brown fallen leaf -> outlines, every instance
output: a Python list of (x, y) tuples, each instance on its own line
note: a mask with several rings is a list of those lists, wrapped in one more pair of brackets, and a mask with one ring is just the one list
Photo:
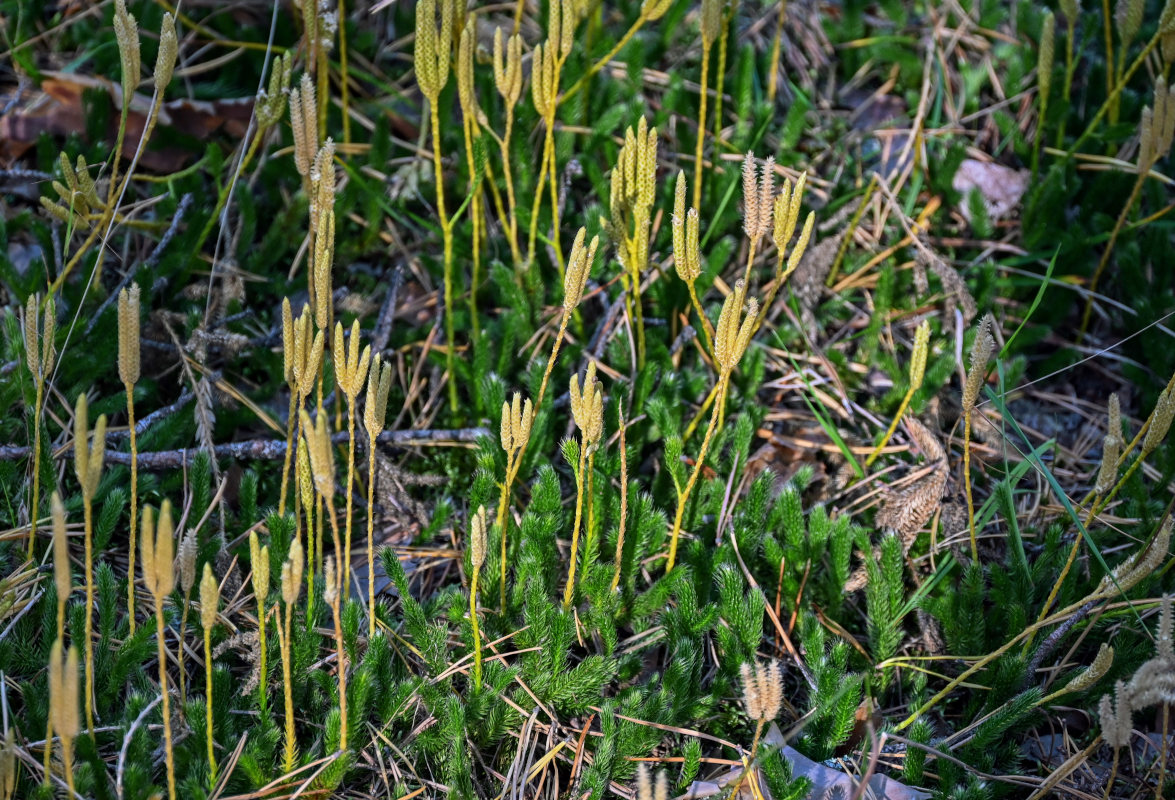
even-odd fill
[(960, 210), (965, 219), (971, 223), (970, 205), (966, 201), (973, 190), (978, 190), (986, 208), (988, 218), (994, 221), (1005, 217), (1015, 209), (1028, 187), (1030, 172), (1026, 170), (1017, 170), (996, 163), (964, 158), (955, 173), (952, 184), (954, 189), (963, 195), (964, 201)]

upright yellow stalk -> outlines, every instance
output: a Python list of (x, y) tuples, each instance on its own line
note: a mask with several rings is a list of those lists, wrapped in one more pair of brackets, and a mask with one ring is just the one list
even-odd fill
[(303, 577), (304, 559), (301, 542), (296, 533), (281, 573), (281, 589), (285, 610), (284, 620), (279, 620), (278, 633), (283, 666), (283, 684), (285, 719), (285, 749), (283, 767), (286, 774), (293, 771), (297, 759), (292, 692), (291, 665), (292, 650), (291, 633), (293, 610), (299, 595)]
[(203, 632), (206, 684), (206, 731), (207, 753), (212, 783), (215, 783), (217, 771), (214, 751), (213, 728), (213, 668), (211, 644), (211, 631), (217, 619), (219, 602), (219, 586), (213, 575), (210, 564), (205, 562), (200, 586), (201, 620)]
[(722, 19), (722, 0), (703, 0), (702, 5), (701, 37), (702, 41), (700, 95), (695, 154), (695, 172), (692, 208), (700, 208), (701, 202), (703, 167), (703, 151), (707, 122), (708, 80), (708, 71), (711, 49), (715, 40), (719, 35)]
[(181, 590), (184, 596), (177, 647), (177, 654), (179, 665), (179, 691), (181, 708), (186, 704), (186, 660), (184, 656), (184, 643), (186, 639), (186, 621), (190, 605), (191, 591), (195, 584), (197, 553), (197, 532), (193, 529), (189, 529), (181, 535), (178, 550), (178, 558)]
[[(314, 607), (315, 513), (315, 504), (314, 483), (308, 454), (309, 448), (306, 437), (302, 435), (299, 439), (297, 466), (299, 495), (302, 506), (306, 513), (306, 523), (305, 527), (308, 545), (306, 563), (309, 568), (306, 572), (308, 599), (308, 614)], [(322, 521), (320, 514), (318, 523), (321, 528)]]
[(928, 354), (928, 347), (930, 331), (928, 320), (924, 320), (916, 330), (911, 360), (909, 368), (909, 386), (885, 434), (866, 460), (865, 466), (869, 467), (879, 456), (885, 446), (893, 435), (900, 421), (913, 397), (923, 382)]
[[(80, 721), (78, 711), (78, 654), (75, 647), (70, 647), (68, 654), (63, 656), (63, 640), (58, 636), (51, 647), (49, 667), (50, 724), (58, 733), (62, 747), (62, 761), (65, 778), (71, 797), (76, 795), (73, 772), (73, 743), (80, 731)], [(49, 774), (46, 770), (46, 783)], [(47, 741), (46, 748), (51, 747)]]
[(250, 561), (252, 576), (251, 581), (258, 609), (259, 659), (259, 706), (263, 714), (267, 709), (267, 604), (270, 574), (269, 546), (261, 546), (256, 531), (250, 531)]
[(348, 455), (346, 492), (344, 553), (338, 555), (340, 560), (343, 601), (349, 600), (350, 582), (350, 562), (353, 510), (352, 495), (354, 480), (355, 432), (356, 402), (359, 393), (363, 389), (371, 359), (371, 345), (366, 346), (360, 355), (360, 332), (359, 323), (356, 319), (352, 325), (349, 345), (344, 348), (342, 324), (336, 322), (334, 342), (334, 365), (337, 384), (347, 398), (348, 420)]
[(134, 387), (140, 376), (140, 290), (137, 283), (132, 283), (130, 290), (122, 289), (118, 301), (118, 329), (119, 347), (118, 366), (120, 378), (125, 387), (128, 417), (128, 429), (131, 453), (130, 496), (130, 518), (128, 560), (128, 607), (129, 629), (132, 635), (135, 630), (135, 563), (137, 519), (137, 451), (133, 393)]
[(482, 661), (480, 635), (477, 608), (477, 591), (479, 574), (486, 557), (487, 537), (486, 529), (487, 517), (485, 506), (481, 506), (471, 520), (471, 552), (472, 574), (470, 584), (470, 612), (472, 628), (474, 659), (474, 686), (480, 691), (482, 684)]
[(642, 116), (635, 133), (630, 126), (626, 132), (624, 145), (621, 149), (611, 176), (610, 201), (612, 233), (618, 239), (624, 264), (627, 268), (630, 294), (628, 299), (629, 311), (635, 310), (637, 343), (637, 368), (643, 368), (645, 361), (645, 335), (640, 290), (642, 275), (647, 269), (649, 253), (649, 232), (651, 212), (655, 197), (655, 179), (658, 141), (656, 128), (649, 129)]
[[(51, 514), (53, 530), (54, 580), (57, 598), (57, 614), (56, 641), (64, 641), (65, 612), (68, 598), (72, 591), (72, 581), (67, 539), (65, 511), (58, 492), (54, 491), (51, 497)], [(50, 765), (55, 716), (51, 713), (48, 720), (44, 752), (44, 767), (47, 780), (50, 773)], [(77, 703), (75, 698), (74, 704), (75, 712)], [(76, 675), (74, 682), (76, 695)]]
[(614, 574), (610, 589), (614, 592), (617, 591), (621, 577), (624, 539), (626, 527), (628, 496), (628, 478), (626, 444), (626, 427), (622, 408), (618, 414), (621, 494), (620, 507), (620, 515), (616, 549)]
[(522, 260), (518, 242), (517, 205), (510, 161), (510, 143), (514, 120), (515, 109), (521, 96), (522, 88), (522, 39), (515, 32), (503, 49), (502, 30), (498, 27), (495, 31), (493, 57), (493, 68), (496, 89), (503, 99), (506, 111), (504, 132), (500, 138), (495, 134), (502, 157), (508, 204), (508, 222), (505, 226), (514, 264), (519, 265)]
[(453, 297), (453, 232), (445, 201), (438, 99), (449, 78), (454, 9), (453, 0), (441, 0), (441, 16), (439, 30), (437, 25), (436, 0), (419, 0), (416, 6), (416, 33), (414, 61), (418, 85), (429, 102), (432, 127), (434, 175), (436, 187), (437, 210), (442, 232), (444, 254), (443, 258), (444, 306), (447, 352), (448, 386), (450, 409), (453, 414), (457, 413), (457, 400), (455, 364), (455, 339)]
[(93, 614), (94, 608), (93, 549), (92, 536), (93, 532), (92, 509), (93, 501), (100, 479), (105, 455), (106, 421), (105, 415), (100, 416), (94, 429), (92, 446), (87, 444), (88, 426), (88, 415), (85, 393), (78, 396), (74, 419), (75, 471), (82, 491), (85, 535), (85, 578), (86, 592), (85, 643), (84, 655), (85, 667), (85, 709), (88, 730), (92, 733), (94, 728), (93, 711)]
[(376, 479), (375, 464), (376, 443), (383, 430), (386, 417), (386, 410), (391, 380), (392, 364), (383, 364), (379, 355), (373, 357), (368, 377), (364, 414), (364, 423), (368, 438), (368, 454), (369, 458), (367, 504), (368, 599), (369, 640), (375, 636), (375, 585), (374, 516), (374, 491)]
[(995, 344), (990, 331), (992, 319), (988, 314), (981, 319), (977, 330), (970, 355), (970, 367), (967, 373), (962, 395), (962, 408), (964, 419), (963, 445), (964, 449), (964, 480), (968, 514), (968, 525), (973, 563), (978, 563), (977, 541), (974, 519), (974, 507), (970, 476), (970, 445), (972, 418), (980, 389), (986, 379), (987, 367)]
[(676, 182), (674, 212), (671, 223), (675, 269), (679, 278), (687, 284), (692, 304), (699, 319), (707, 351), (712, 349), (713, 329), (709, 320), (705, 315), (696, 291), (696, 282), (701, 273), (701, 262), (699, 246), (699, 229), (698, 212), (696, 208), (690, 208), (687, 214), (685, 206), (686, 182), (684, 171), (679, 171)]
[[(745, 298), (745, 284), (740, 280), (724, 302), (714, 334), (713, 357), (719, 372), (715, 393), (720, 399), (724, 394), (730, 377), (746, 350), (757, 324), (758, 304), (754, 299), (746, 300), (747, 314), (739, 323)], [(693, 470), (684, 489), (678, 488), (677, 508), (670, 539), (670, 548), (666, 565), (666, 573), (670, 572), (675, 565), (677, 548), (684, 512), (691, 493), (703, 469), (706, 454), (724, 406), (722, 402), (716, 402)]]
[(476, 47), (476, 14), (469, 14), (461, 31), (458, 50), (457, 69), (459, 102), (462, 112), (462, 123), (469, 181), (470, 203), (470, 219), (472, 227), (472, 271), (469, 301), (472, 334), (475, 340), (479, 337), (477, 306), (477, 292), (480, 282), (481, 258), (481, 242), (484, 235), (483, 196), (477, 177), (477, 167), (473, 142), (481, 136), (480, 121), (486, 119), (478, 104), (474, 86), (474, 51)]
[(158, 525), (150, 507), (145, 507), (142, 515), (140, 545), (141, 549), (143, 580), (154, 601), (157, 632), (157, 650), (162, 709), (169, 800), (175, 800), (175, 776), (170, 707), (166, 667), (164, 601), (174, 588), (175, 574), (173, 565), (175, 544), (170, 502), (165, 500), (159, 511)]
[(718, 57), (717, 59), (714, 133), (715, 139), (720, 139), (722, 126), (722, 108), (724, 96), (724, 83), (729, 33), (732, 21), (738, 10), (738, 0), (729, 0), (729, 8), (722, 18)]
[(569, 388), (573, 419), (581, 434), (578, 468), (576, 472), (577, 497), (575, 519), (573, 527), (568, 577), (563, 600), (563, 610), (569, 610), (574, 593), (578, 543), (583, 506), (585, 457), (595, 452), (603, 433), (603, 395), (601, 385), (596, 376), (595, 361), (589, 363), (581, 392), (578, 375), (572, 375)]
[(280, 517), (284, 514), (292, 457), (298, 393), (293, 369), (294, 365), (296, 336), (291, 307), (288, 297), (283, 297), (282, 304), (283, 375), (290, 393), (286, 433), (286, 449), (283, 462), (278, 511)]
[(33, 559), (39, 510), (41, 451), (41, 417), (46, 379), (53, 369), (56, 356), (54, 336), (56, 319), (55, 306), (52, 294), (46, 300), (43, 321), (38, 325), (38, 295), (29, 295), (24, 317), (24, 339), (27, 365), (32, 375), (35, 389), (35, 398), (33, 412), (34, 436), (32, 490), (30, 505), (30, 528), (27, 558)]
[(348, 735), (347, 690), (346, 656), (340, 616), (340, 603), (339, 570), (333, 557), (327, 556), (325, 564), (325, 581), (324, 600), (331, 606), (337, 655), (337, 669), (341, 722), (340, 750), (346, 751)]

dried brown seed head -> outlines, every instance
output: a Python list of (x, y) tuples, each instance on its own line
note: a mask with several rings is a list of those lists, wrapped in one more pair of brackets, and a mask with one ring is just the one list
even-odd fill
[(987, 365), (994, 349), (995, 343), (990, 331), (993, 322), (990, 314), (985, 314), (979, 323), (973, 342), (970, 354), (970, 364), (967, 373), (962, 395), (962, 407), (964, 414), (969, 413), (973, 409), (978, 398), (980, 389), (986, 379)]
[(209, 564), (205, 562), (200, 585), (201, 625), (205, 631), (210, 630), (215, 624), (218, 613), (219, 601), (219, 585), (214, 576)]
[(668, 785), (665, 770), (658, 770), (655, 787), (651, 778), (651, 772), (645, 763), (641, 763), (638, 768), (635, 796), (636, 800), (668, 800)]
[(772, 661), (766, 664), (755, 663), (753, 665), (745, 663), (740, 666), (740, 675), (742, 682), (744, 704), (749, 716), (759, 722), (765, 722), (773, 719), (778, 715), (782, 702), (782, 692), (783, 686), (781, 664), (777, 661)]
[(1126, 687), (1123, 681), (1117, 681), (1115, 689), (1116, 703), (1112, 700), (1109, 694), (1102, 696), (1099, 705), (1099, 716), (1102, 738), (1112, 747), (1116, 749), (1128, 745), (1132, 730), (1130, 702), (1126, 695)]

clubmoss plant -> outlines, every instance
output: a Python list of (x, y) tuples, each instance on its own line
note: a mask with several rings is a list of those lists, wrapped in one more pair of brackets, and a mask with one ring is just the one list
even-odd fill
[(1055, 17), (1049, 10), (1044, 16), (1040, 41), (1038, 48), (1037, 74), (1038, 88), (1038, 119), (1033, 141), (1031, 161), (1033, 173), (1037, 173), (1039, 164), (1039, 152), (1047, 115), (1052, 83), (1052, 75), (1055, 53)]
[(719, 372), (714, 394), (719, 400), (714, 404), (709, 423), (694, 467), (685, 486), (677, 488), (677, 507), (670, 538), (670, 547), (666, 564), (666, 574), (672, 570), (676, 562), (677, 546), (686, 505), (703, 468), (707, 451), (717, 426), (723, 405), (722, 400), (731, 375), (745, 352), (755, 328), (759, 311), (757, 302), (753, 299), (746, 301), (747, 312), (744, 318), (742, 313), (745, 297), (745, 284), (740, 280), (724, 302), (715, 331), (713, 353), (714, 360)]
[[(118, 330), (119, 348), (118, 365), (119, 375), (126, 393), (129, 438), (131, 453), (130, 478), (130, 516), (128, 558), (128, 574), (134, 576), (135, 565), (137, 518), (137, 485), (138, 467), (133, 392), (140, 375), (140, 290), (137, 283), (132, 283), (129, 291), (124, 289), (120, 292), (118, 302)], [(135, 601), (134, 579), (128, 581), (128, 620), (131, 634), (135, 632)]]
[(640, 285), (649, 262), (649, 232), (651, 213), (656, 194), (657, 134), (656, 128), (649, 129), (643, 116), (635, 133), (631, 127), (626, 130), (625, 139), (612, 172), (610, 189), (611, 231), (617, 241), (621, 261), (627, 269), (629, 289), (626, 299), (630, 312), (635, 312), (637, 344), (637, 368), (643, 370), (646, 358), (645, 334)]
[(217, 769), (214, 751), (213, 728), (213, 657), (211, 645), (211, 632), (216, 622), (219, 606), (219, 585), (212, 572), (210, 564), (205, 563), (200, 585), (200, 600), (201, 604), (200, 615), (203, 634), (206, 684), (206, 736), (208, 761), (212, 784), (216, 781)]
[(687, 285), (694, 310), (699, 320), (707, 351), (712, 349), (713, 328), (701, 305), (696, 289), (696, 282), (701, 274), (701, 260), (699, 247), (698, 212), (695, 206), (685, 211), (686, 182), (684, 171), (679, 171), (676, 181), (674, 214), (671, 223), (675, 269), (678, 276)]
[(368, 344), (360, 354), (360, 331), (358, 319), (352, 323), (349, 345), (344, 346), (342, 323), (336, 323), (334, 341), (334, 366), (337, 384), (347, 398), (348, 426), (348, 451), (346, 491), (344, 553), (339, 555), (343, 586), (343, 602), (349, 599), (350, 585), (350, 560), (353, 514), (353, 502), (356, 404), (359, 393), (363, 390), (371, 360), (371, 349)]
[(472, 573), (470, 579), (469, 599), (473, 642), (474, 664), (473, 675), (475, 688), (480, 691), (482, 687), (482, 663), (481, 644), (478, 617), (478, 582), (481, 568), (485, 562), (487, 546), (487, 516), (485, 507), (481, 505), (470, 520), (470, 549)]
[(638, 16), (625, 33), (617, 40), (609, 52), (591, 65), (560, 98), (560, 103), (564, 102), (586, 86), (592, 77), (611, 62), (624, 48), (646, 23), (655, 21), (661, 18), (672, 5), (672, 0), (643, 0)]
[(309, 455), (310, 469), (317, 495), (325, 502), (326, 514), (331, 525), (332, 542), (336, 556), (342, 560), (343, 546), (338, 527), (334, 501), (334, 488), (335, 468), (330, 435), (326, 426), (325, 414), (319, 413), (312, 424), (307, 413), (302, 411), (302, 426), (306, 436), (304, 441)]
[(164, 742), (169, 800), (175, 800), (175, 764), (172, 737), (170, 707), (166, 666), (164, 601), (174, 588), (175, 574), (173, 565), (175, 544), (170, 502), (166, 500), (161, 505), (157, 524), (151, 506), (143, 509), (140, 543), (142, 560), (143, 581), (153, 599), (155, 609), (157, 650), (164, 734)]
[(768, 75), (767, 100), (774, 104), (777, 96), (783, 27), (786, 16), (787, 0), (779, 0), (775, 30), (773, 35)]
[[(76, 647), (70, 647), (67, 655), (63, 653), (62, 639), (58, 636), (50, 649), (49, 673), (50, 715), (52, 727), (56, 730), (61, 744), (64, 777), (71, 796), (76, 796), (73, 765), (73, 744), (80, 731), (80, 724), (78, 695), (79, 683), (78, 655)], [(45, 776), (48, 783), (50, 773), (46, 771)], [(51, 747), (48, 741), (45, 748)]]
[(270, 575), (269, 545), (261, 546), (256, 531), (251, 531), (249, 539), (250, 549), (251, 582), (258, 610), (259, 660), (259, 705), (263, 715), (267, 712), (267, 605)]
[(455, 340), (453, 290), (453, 237), (452, 222), (446, 209), (438, 100), (442, 90), (448, 82), (450, 67), (450, 50), (453, 39), (454, 21), (454, 0), (440, 0), (440, 27), (437, 26), (437, 0), (422, 0), (416, 4), (416, 36), (414, 50), (414, 60), (417, 82), (422, 92), (429, 102), (433, 149), (434, 178), (436, 185), (437, 212), (442, 231), (443, 251), (444, 310), (447, 351), (446, 360), (449, 375), (448, 382), (450, 411), (455, 415), (458, 409), (455, 364)]
[(603, 433), (603, 394), (600, 381), (596, 377), (595, 361), (589, 363), (581, 391), (578, 375), (572, 375), (569, 387), (572, 413), (575, 424), (580, 430), (580, 445), (578, 449), (578, 465), (575, 476), (577, 493), (575, 516), (573, 525), (568, 576), (563, 599), (563, 610), (569, 609), (574, 595), (579, 536), (582, 517), (585, 488), (585, 458), (595, 452)]
[(505, 614), (506, 604), (507, 551), (509, 516), (508, 512), (512, 487), (521, 465), (521, 457), (529, 440), (534, 418), (534, 409), (528, 397), (523, 403), (521, 393), (515, 393), (512, 404), (503, 402), (500, 430), (500, 442), (507, 459), (504, 479), (500, 487), (499, 500), (496, 521), (501, 541), (500, 566), (500, 610)]
[(84, 703), (88, 730), (92, 732), (94, 728), (93, 711), (93, 623), (94, 601), (93, 558), (93, 502), (101, 476), (105, 455), (106, 421), (105, 415), (100, 415), (93, 432), (93, 444), (87, 444), (88, 433), (88, 418), (86, 397), (84, 393), (78, 396), (74, 417), (75, 472), (82, 490), (85, 536), (85, 584), (86, 588), (85, 647), (84, 653), (85, 689)]
[(47, 376), (52, 373), (56, 356), (55, 341), (56, 312), (52, 294), (46, 299), (43, 320), (39, 322), (39, 298), (35, 293), (28, 297), (24, 317), (24, 341), (27, 366), (33, 378), (35, 397), (33, 411), (33, 422), (34, 432), (30, 511), (30, 526), (27, 557), (33, 559), (40, 501), (41, 445), (41, 420)]
[(793, 185), (789, 179), (785, 179), (783, 190), (773, 199), (772, 228), (772, 239), (776, 249), (776, 266), (774, 280), (763, 304), (765, 311), (771, 308), (778, 292), (799, 265), (811, 240), (815, 219), (815, 212), (809, 212), (795, 245), (788, 249), (796, 229), (802, 205), (807, 173), (802, 171)]
[(368, 640), (374, 638), (376, 621), (375, 610), (375, 582), (374, 578), (375, 564), (374, 535), (374, 492), (376, 480), (375, 462), (376, 442), (383, 431), (391, 382), (392, 364), (383, 364), (380, 356), (376, 354), (373, 358), (368, 376), (364, 413), (364, 424), (368, 439), (367, 532), (367, 549), (369, 562), (368, 587)]
[(866, 461), (864, 466), (869, 467), (875, 461), (895, 432), (914, 395), (921, 387), (924, 377), (929, 348), (930, 329), (928, 320), (923, 320), (915, 331), (915, 336), (909, 369), (909, 386), (887, 430)]
[(718, 49), (716, 69), (715, 90), (714, 135), (716, 140), (721, 140), (722, 122), (722, 112), (729, 34), (731, 27), (731, 23), (738, 11), (739, 0), (724, 0), (725, 11), (721, 16), (721, 26), (718, 41)]

